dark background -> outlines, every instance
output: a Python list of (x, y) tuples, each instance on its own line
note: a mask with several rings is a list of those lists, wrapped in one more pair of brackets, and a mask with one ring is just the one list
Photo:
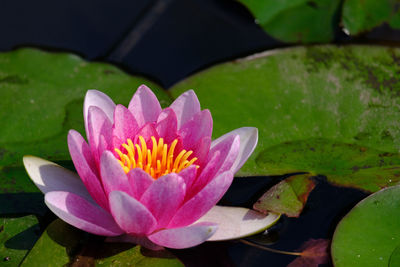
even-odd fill
[[(286, 44), (271, 37), (258, 26), (246, 8), (236, 1), (226, 0), (107, 0), (34, 1), (0, 0), (0, 51), (7, 51), (26, 46), (32, 46), (51, 51), (68, 51), (78, 54), (88, 60), (102, 61), (114, 63), (130, 73), (143, 75), (152, 79), (167, 89), (175, 83), (195, 72), (217, 63), (249, 55), (266, 50), (296, 44)], [(319, 177), (317, 187), (311, 194), (302, 216), (298, 219), (283, 218), (272, 230), (273, 238), (267, 242), (272, 248), (294, 251), (310, 238), (331, 238), (336, 224), (347, 211), (367, 194), (353, 189), (339, 188), (331, 186), (324, 181), (323, 177)], [(286, 266), (294, 257), (267, 252), (236, 242), (222, 242), (218, 243), (207, 243), (195, 248), (176, 252), (185, 262), (195, 266)], [(260, 194), (280, 180), (263, 177), (255, 177), (246, 179), (237, 179), (223, 200), (226, 204), (250, 206)], [(353, 43), (399, 45), (400, 33), (383, 24), (377, 29), (359, 36), (349, 38), (338, 27), (334, 43), (341, 44)]]

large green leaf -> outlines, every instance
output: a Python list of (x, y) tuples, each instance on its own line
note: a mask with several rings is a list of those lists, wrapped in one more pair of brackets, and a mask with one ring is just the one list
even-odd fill
[[(327, 176), (328, 180), (335, 184), (349, 186), (354, 185), (368, 191), (376, 191), (388, 185), (392, 185), (399, 180), (396, 177), (400, 176), (400, 155), (396, 153), (389, 153), (367, 148), (361, 146), (337, 142), (329, 140), (316, 138), (307, 140), (288, 142), (272, 147), (262, 152), (257, 159), (258, 164), (273, 174), (280, 174), (283, 172), (299, 172), (308, 171), (314, 174), (323, 174)], [(300, 157), (303, 160), (299, 161)]]
[(0, 218), (0, 259), (2, 262), (1, 266), (18, 266), (29, 250), (32, 248), (39, 236), (40, 231), (39, 230), (38, 221), (36, 217), (32, 215), (27, 216), (14, 218)]
[(371, 266), (388, 266), (391, 256), (393, 263), (400, 262), (398, 259), (398, 247), (400, 244), (400, 186), (394, 186), (375, 193), (365, 199), (356, 205), (342, 220), (337, 227), (334, 234), (331, 251), (334, 264), (338, 267), (343, 266), (360, 266), (364, 267)]
[(158, 252), (149, 251), (133, 244), (123, 243), (105, 243), (103, 238), (95, 236), (89, 235), (67, 224), (58, 218), (50, 224), (32, 249), (22, 263), (21, 266), (62, 266), (70, 264), (74, 266), (164, 266), (169, 267), (182, 266), (182, 263), (168, 251)]
[[(356, 34), (370, 30), (375, 27), (385, 22), (390, 22), (392, 14), (397, 10), (396, 5), (398, 5), (398, 0), (378, 0), (380, 1), (372, 0), (345, 0), (343, 7), (342, 18), (343, 26), (347, 29), (350, 34)], [(395, 22), (392, 24), (395, 25)]]
[(77, 251), (80, 241), (83, 237), (83, 232), (67, 224), (59, 219), (57, 219), (49, 225), (22, 263), (21, 266), (62, 266), (69, 263)]
[[(173, 87), (170, 92), (175, 96), (190, 88), (195, 89), (203, 108), (209, 108), (213, 115), (214, 125), (213, 136), (217, 137), (238, 127), (253, 126), (259, 128), (259, 143), (253, 155), (238, 174), (240, 176), (282, 174), (300, 170), (329, 176), (332, 182), (349, 186), (353, 185), (372, 191), (399, 181), (397, 173), (398, 163), (398, 152), (400, 148), (400, 103), (400, 80), (397, 74), (400, 70), (400, 49), (364, 46), (313, 46), (271, 51), (232, 62), (218, 65), (186, 79)], [(340, 157), (346, 157), (346, 161), (341, 161)], [(352, 159), (346, 152), (356, 157)], [(383, 164), (379, 161), (383, 156)]]
[(72, 128), (84, 133), (82, 111), (83, 99), (87, 90), (92, 89), (97, 89), (109, 95), (116, 103), (127, 104), (138, 86), (143, 83), (152, 88), (164, 105), (170, 102), (169, 97), (153, 83), (145, 79), (128, 75), (112, 65), (101, 63), (89, 63), (74, 55), (62, 53), (48, 53), (34, 49), (20, 49), (6, 53), (0, 53), (0, 120), (4, 126), (0, 128), (0, 166), (13, 164), (20, 165), (22, 156), (26, 154), (33, 154), (42, 157), (61, 160), (69, 159), (66, 143), (67, 131)]
[(341, 0), (286, 0), (282, 1), (266, 0), (238, 0), (248, 7), (255, 17), (257, 21), (267, 33), (278, 39), (288, 42), (327, 42), (333, 39), (334, 35), (339, 19), (337, 15), (340, 7)]

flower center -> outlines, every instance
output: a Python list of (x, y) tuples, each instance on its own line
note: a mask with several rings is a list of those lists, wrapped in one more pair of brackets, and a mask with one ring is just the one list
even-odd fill
[(140, 168), (151, 175), (153, 178), (157, 178), (166, 174), (173, 172), (177, 173), (191, 165), (197, 160), (196, 156), (189, 160), (189, 158), (194, 151), (189, 151), (183, 150), (174, 157), (175, 148), (178, 142), (177, 138), (169, 145), (164, 143), (163, 137), (157, 141), (154, 136), (151, 137), (152, 145), (151, 149), (147, 148), (146, 142), (142, 136), (139, 136), (140, 145), (138, 144), (133, 144), (132, 140), (128, 138), (126, 143), (121, 146), (127, 151), (124, 153), (119, 149), (115, 148), (116, 153), (119, 155), (119, 161), (126, 174), (133, 168)]

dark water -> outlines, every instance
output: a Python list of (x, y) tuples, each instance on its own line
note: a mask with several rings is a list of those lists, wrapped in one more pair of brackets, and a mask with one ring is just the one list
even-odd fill
[[(329, 184), (321, 177), (317, 177), (317, 185), (310, 195), (306, 205), (299, 218), (289, 218), (283, 215), (278, 223), (270, 229), (268, 235), (255, 235), (246, 239), (275, 249), (287, 251), (296, 251), (302, 244), (310, 239), (331, 239), (336, 226), (341, 219), (354, 205), (367, 196), (367, 194), (359, 190), (350, 188), (336, 187)], [(191, 266), (272, 266), (276, 267), (285, 266), (295, 259), (295, 256), (278, 254), (262, 250), (242, 243), (238, 241), (231, 241), (227, 242), (209, 242), (196, 248), (180, 251), (173, 251)], [(234, 182), (220, 203), (224, 205), (251, 207), (254, 202), (269, 188), (276, 183), (280, 181), (283, 177), (248, 177), (246, 178), (235, 178)], [(206, 255), (212, 255), (207, 258)]]

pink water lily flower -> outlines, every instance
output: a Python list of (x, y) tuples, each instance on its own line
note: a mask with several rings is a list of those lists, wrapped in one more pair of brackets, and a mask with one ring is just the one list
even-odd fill
[(209, 110), (201, 110), (197, 97), (193, 91), (187, 91), (176, 99), (169, 107), (162, 109), (156, 97), (150, 89), (143, 85), (138, 88), (127, 108), (122, 105), (117, 105), (106, 95), (99, 91), (91, 90), (87, 92), (84, 103), (84, 119), (88, 144), (77, 130), (70, 130), (68, 137), (68, 145), (71, 156), (80, 179), (73, 173), (53, 163), (31, 156), (24, 156), (24, 163), (28, 173), (33, 181), (45, 195), (45, 203), (59, 218), (76, 227), (93, 234), (111, 237), (119, 241), (134, 242), (153, 249), (161, 247), (185, 248), (197, 245), (207, 240), (224, 240), (242, 237), (264, 230), (278, 219), (278, 215), (272, 214), (265, 216), (249, 209), (215, 206), (230, 186), (235, 173), (244, 163), (253, 151), (257, 142), (257, 129), (249, 127), (240, 128), (228, 133), (213, 141), (211, 139), (213, 121)]

